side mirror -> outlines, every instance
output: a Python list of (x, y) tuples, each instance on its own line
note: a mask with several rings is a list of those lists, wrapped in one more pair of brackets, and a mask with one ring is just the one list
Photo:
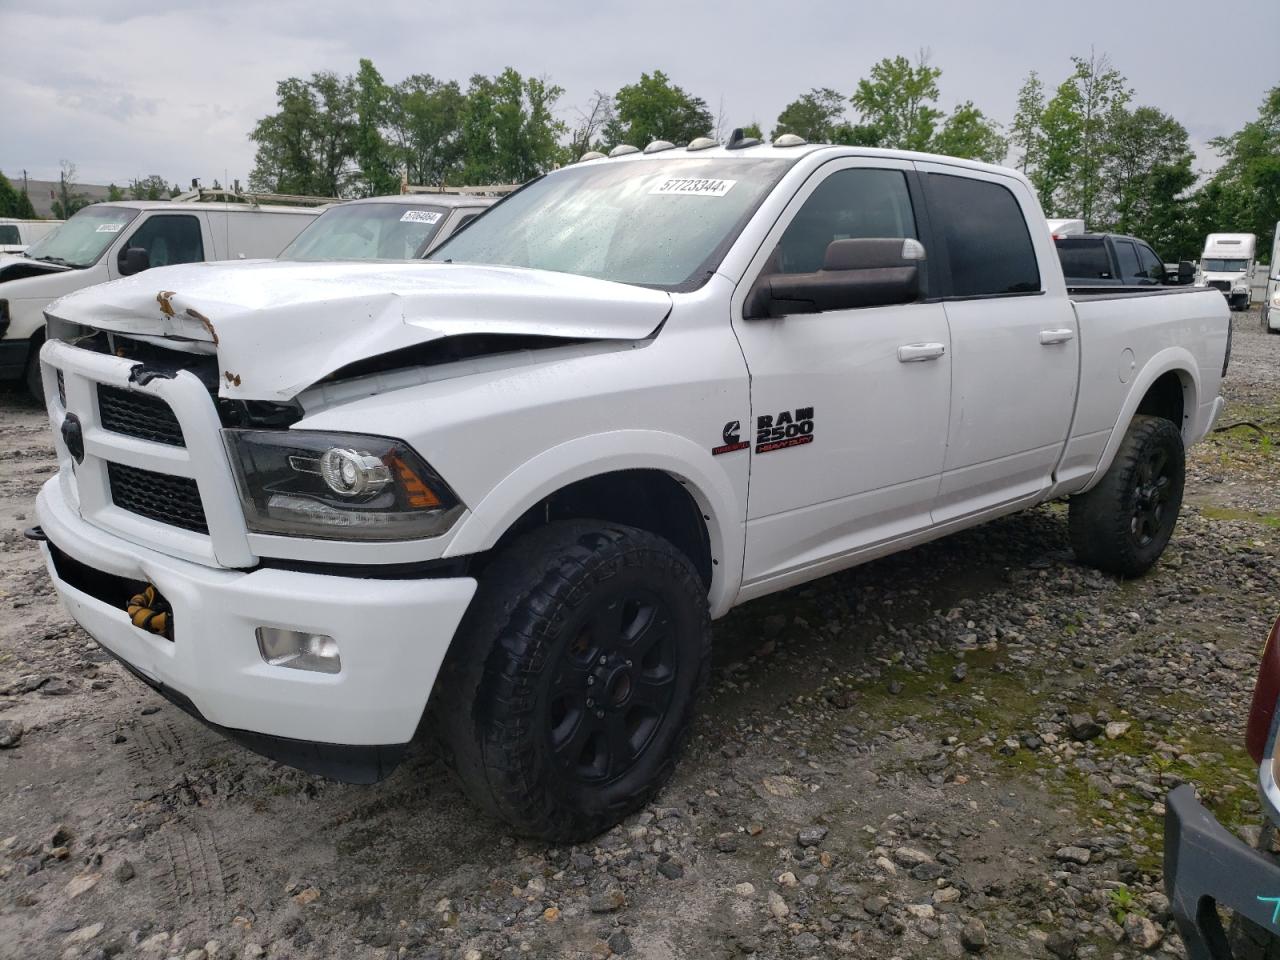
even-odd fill
[(1183, 260), (1178, 263), (1176, 278), (1176, 283), (1183, 285), (1193, 282), (1195, 275), (1195, 266), (1193, 262)]
[(138, 247), (129, 247), (121, 251), (118, 260), (118, 270), (122, 276), (130, 276), (147, 270), (150, 266), (148, 251), (144, 248)]
[(925, 249), (919, 241), (908, 238), (837, 239), (828, 245), (821, 270), (809, 273), (761, 275), (748, 297), (744, 311), (745, 318), (779, 317), (787, 315), (909, 303), (917, 300), (920, 292), (919, 264), (926, 259)]

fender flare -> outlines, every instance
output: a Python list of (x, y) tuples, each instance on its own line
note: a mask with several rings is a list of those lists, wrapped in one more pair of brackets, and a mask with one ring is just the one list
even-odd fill
[(595, 476), (630, 469), (662, 470), (683, 484), (697, 503), (706, 524), (713, 561), (709, 600), (712, 617), (722, 616), (731, 607), (740, 587), (745, 547), (745, 507), (724, 470), (712, 461), (710, 454), (685, 437), (654, 430), (624, 430), (579, 437), (550, 448), (518, 466), (471, 509), (444, 552), (443, 557), (463, 556), (492, 548), (502, 536), (529, 508), (562, 487)]
[(1151, 357), (1133, 382), (1122, 406), (1096, 470), (1080, 492), (1089, 490), (1105, 475), (1113, 460), (1141, 401), (1158, 378), (1169, 372), (1175, 372), (1182, 382), (1184, 394), (1183, 423), (1178, 426), (1187, 446), (1192, 440), (1198, 417), (1198, 406), (1201, 389), (1197, 363), (1193, 355), (1184, 347), (1174, 346), (1164, 348)]

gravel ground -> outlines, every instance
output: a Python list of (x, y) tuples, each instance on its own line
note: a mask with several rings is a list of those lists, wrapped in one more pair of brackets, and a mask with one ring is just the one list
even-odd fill
[(1119, 582), (1073, 563), (1063, 505), (1048, 506), (742, 607), (714, 627), (717, 659), (709, 698), (686, 757), (659, 802), (591, 844), (562, 848), (516, 840), (474, 813), (427, 747), (377, 787), (352, 787), (295, 773), (229, 744), (149, 692), (103, 655), (58, 607), (35, 548), (20, 538), (38, 485), (55, 470), (42, 416), (13, 393), (0, 397), (0, 747), (0, 890), (0, 957), (336, 958), (640, 957), (1086, 957), (1183, 956), (1161, 890), (1161, 799), (1171, 786), (1190, 780), (1224, 821), (1248, 834), (1260, 817), (1241, 734), (1258, 650), (1276, 613), (1280, 549), (1280, 337), (1262, 336), (1256, 312), (1238, 317), (1224, 424), (1254, 423), (1218, 433), (1192, 452), (1185, 512), (1162, 564), (1142, 581)]

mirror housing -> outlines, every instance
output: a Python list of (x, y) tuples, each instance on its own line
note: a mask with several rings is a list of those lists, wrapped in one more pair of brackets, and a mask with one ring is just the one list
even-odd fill
[(144, 271), (150, 268), (149, 253), (145, 248), (137, 247), (128, 247), (120, 252), (118, 259), (118, 270), (122, 276), (130, 276)]
[(822, 268), (817, 272), (792, 274), (763, 274), (757, 281), (743, 306), (746, 319), (910, 303), (918, 299), (920, 292), (919, 264), (925, 260), (925, 249), (919, 241), (908, 238), (837, 239), (827, 246)]
[(1176, 273), (1168, 271), (1166, 275), (1166, 282), (1175, 285), (1185, 285), (1193, 282), (1195, 275), (1195, 266), (1192, 262), (1183, 260), (1178, 262)]

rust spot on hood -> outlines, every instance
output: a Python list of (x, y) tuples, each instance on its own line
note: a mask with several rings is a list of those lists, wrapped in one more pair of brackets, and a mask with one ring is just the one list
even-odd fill
[(224, 375), (227, 381), (234, 386), (241, 386), (241, 379), (240, 375), (231, 373), (230, 371), (224, 371)]
[(219, 343), (218, 336), (214, 328), (211, 320), (199, 312), (192, 308), (186, 308), (185, 314), (201, 323), (209, 333), (215, 348)]
[(175, 313), (170, 301), (171, 297), (175, 295), (173, 291), (161, 291), (157, 294), (156, 299), (160, 306), (162, 313), (169, 317), (174, 317)]

